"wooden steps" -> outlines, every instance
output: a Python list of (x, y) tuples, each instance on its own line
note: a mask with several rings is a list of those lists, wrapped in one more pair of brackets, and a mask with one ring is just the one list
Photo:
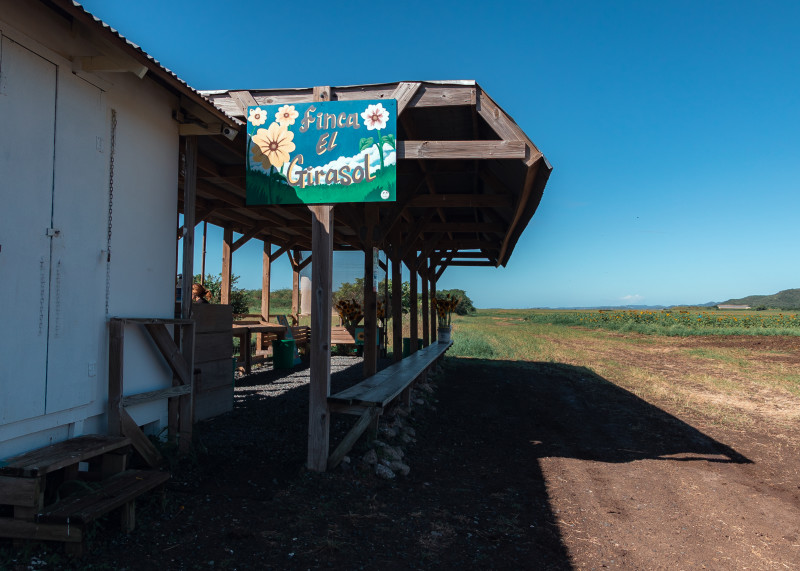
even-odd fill
[(25, 453), (0, 462), (0, 475), (4, 476), (33, 478), (52, 472), (130, 445), (131, 441), (125, 437), (118, 437), (98, 435), (87, 435), (78, 437)]
[[(60, 501), (45, 508), (37, 517), (37, 522), (52, 523), (89, 523), (110, 512), (131, 502), (141, 495), (165, 483), (170, 477), (170, 473), (154, 470), (127, 470), (103, 481), (98, 488), (75, 493)], [(129, 531), (133, 529), (135, 523), (132, 521), (124, 528)]]
[[(127, 469), (132, 444), (129, 438), (99, 435), (91, 435), (71, 439), (0, 461), (0, 504), (8, 517), (0, 517), (0, 536), (21, 540), (40, 540), (64, 542), (71, 554), (81, 554), (84, 525), (114, 510), (120, 510), (120, 523), (127, 532), (135, 526), (135, 498), (165, 483), (170, 477), (169, 473), (156, 470), (141, 470)], [(66, 491), (74, 492), (64, 497)]]

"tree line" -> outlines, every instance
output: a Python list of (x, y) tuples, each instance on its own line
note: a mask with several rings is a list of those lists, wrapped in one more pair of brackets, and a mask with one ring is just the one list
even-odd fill
[[(230, 302), (234, 314), (259, 313), (261, 302), (261, 289), (244, 289), (237, 286), (240, 276), (234, 275), (231, 278), (231, 289)], [(363, 307), (363, 296), (364, 278), (356, 278), (354, 282), (345, 282), (334, 292), (332, 301), (334, 305), (341, 300), (353, 300)], [(469, 315), (476, 311), (472, 301), (463, 289), (449, 289), (447, 290), (437, 290), (437, 296), (443, 296), (447, 294), (460, 300), (454, 312), (459, 315)], [(290, 288), (270, 291), (270, 306), (276, 308), (281, 308), (282, 312), (289, 312), (291, 307), (292, 293)], [(215, 275), (207, 274), (203, 282), (204, 287), (210, 292), (210, 303), (221, 303), (221, 274)], [(392, 280), (381, 280), (378, 286), (377, 297), (387, 309), (388, 315), (391, 315), (391, 302)], [(407, 314), (410, 310), (410, 282), (406, 281), (402, 283), (401, 307), (402, 313)], [(202, 277), (198, 273), (194, 278), (194, 283), (200, 283)], [(389, 294), (388, 300), (383, 297), (387, 283)]]

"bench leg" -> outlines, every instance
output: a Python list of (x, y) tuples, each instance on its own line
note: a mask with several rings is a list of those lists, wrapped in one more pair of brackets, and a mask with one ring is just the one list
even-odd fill
[(401, 403), (407, 408), (411, 406), (411, 387), (410, 385), (404, 389), (401, 394), (400, 399)]
[(376, 414), (373, 420), (369, 424), (369, 426), (366, 432), (368, 442), (372, 442), (377, 438), (379, 426), (380, 414)]
[(372, 424), (377, 418), (379, 413), (376, 408), (368, 408), (361, 416), (354, 426), (345, 436), (342, 441), (328, 458), (327, 469), (330, 470), (336, 467), (342, 461), (344, 457), (352, 448), (358, 439)]
[(130, 501), (122, 506), (120, 509), (120, 527), (125, 533), (129, 533), (133, 531), (135, 527), (135, 501)]
[(64, 550), (66, 554), (70, 556), (75, 558), (79, 558), (83, 556), (83, 542), (82, 541), (78, 542), (70, 542), (64, 544)]

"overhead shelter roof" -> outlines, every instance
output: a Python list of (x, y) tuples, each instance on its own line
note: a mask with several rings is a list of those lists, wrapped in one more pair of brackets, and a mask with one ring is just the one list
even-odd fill
[[(320, 88), (219, 91), (201, 92), (227, 115), (244, 121), (248, 105), (290, 104), (324, 100), (396, 99), (398, 103), (397, 140), (397, 202), (380, 204), (376, 241), (384, 244), (400, 230), (403, 258), (420, 253), (442, 267), (457, 265), (488, 266), (506, 265), (518, 239), (537, 208), (552, 167), (532, 141), (501, 107), (474, 81), (426, 81)], [(307, 206), (248, 206), (245, 202), (245, 136), (242, 131), (233, 141), (220, 137), (200, 137), (197, 192), (197, 218), (241, 233), (243, 240), (255, 237), (289, 248), (311, 250), (311, 215)], [(344, 204), (334, 208), (334, 249), (362, 249), (366, 229), (365, 204)]]

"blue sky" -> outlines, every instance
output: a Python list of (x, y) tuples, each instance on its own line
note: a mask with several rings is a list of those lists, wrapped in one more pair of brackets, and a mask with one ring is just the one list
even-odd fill
[[(612, 1), (440, 2), (275, 2), (228, 5), (208, 1), (90, 0), (82, 4), (197, 89), (255, 89), (439, 79), (474, 79), (515, 119), (555, 167), (544, 197), (506, 268), (448, 268), (439, 287), (465, 289), (477, 307), (535, 307), (699, 303), (797, 287), (800, 194), (800, 2), (675, 1), (671, 2)], [(250, 243), (234, 254), (234, 269), (244, 287), (260, 288), (260, 246)], [(207, 271), (219, 273), (221, 232), (209, 232)], [(283, 259), (273, 266), (273, 288), (291, 285), (289, 265)]]

